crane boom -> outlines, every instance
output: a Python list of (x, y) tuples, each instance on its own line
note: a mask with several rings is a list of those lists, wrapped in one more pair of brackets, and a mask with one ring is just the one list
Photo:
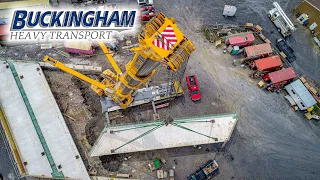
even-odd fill
[(273, 5), (281, 15), (284, 20), (288, 25), (290, 29), (290, 30), (295, 31), (296, 29), (291, 21), (284, 12), (280, 5), (276, 2), (273, 2)]
[(119, 75), (123, 73), (122, 72), (117, 64), (113, 58), (111, 54), (110, 54), (108, 49), (102, 41), (100, 41), (98, 42), (102, 50), (112, 66), (116, 72), (118, 76)]
[(105, 85), (93, 79), (78, 72), (66, 66), (62, 63), (57, 60), (54, 59), (48, 56), (45, 56), (43, 60), (56, 67), (57, 67), (63, 71), (74, 76), (79, 78), (80, 79), (93, 85), (96, 86), (101, 89), (107, 89), (108, 86)]
[(167, 68), (173, 71), (177, 71), (181, 65), (183, 63), (189, 59), (191, 52), (195, 50), (195, 48), (191, 41), (186, 38), (175, 23), (174, 18), (167, 18), (164, 14), (160, 13), (146, 24), (145, 28), (143, 28), (143, 32), (138, 35), (139, 45), (140, 46), (130, 49), (136, 53), (133, 58), (126, 66), (126, 72), (119, 77), (119, 82), (114, 86), (115, 93), (118, 97), (114, 96), (113, 100), (119, 104), (122, 108), (126, 108), (133, 100), (131, 95), (133, 91), (149, 80), (154, 75), (156, 71), (155, 69), (159, 66), (161, 62), (167, 66)]
[(117, 74), (115, 74), (111, 71), (107, 69), (100, 76), (104, 79), (100, 82), (92, 79), (63, 65), (63, 64), (58, 61), (46, 56), (44, 60), (66, 72), (75, 76), (93, 85), (92, 88), (99, 96), (103, 95), (111, 97), (114, 101), (124, 109), (128, 107), (133, 100), (132, 95), (133, 91), (137, 89), (152, 78), (156, 71), (155, 69), (161, 64), (167, 65), (167, 69), (171, 69), (175, 73), (181, 65), (189, 59), (190, 55), (195, 49), (195, 48), (191, 41), (187, 38), (184, 35), (179, 29), (175, 22), (174, 18), (167, 18), (164, 14), (160, 13), (147, 23), (142, 33), (140, 33), (138, 37), (139, 43), (137, 47), (131, 49), (135, 54), (133, 58), (126, 66), (126, 72), (122, 73), (118, 66), (103, 43), (104, 42), (99, 42), (101, 47), (109, 61), (115, 70)]

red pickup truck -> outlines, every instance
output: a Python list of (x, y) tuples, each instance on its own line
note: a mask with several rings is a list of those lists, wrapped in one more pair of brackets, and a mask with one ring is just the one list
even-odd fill
[(186, 79), (189, 92), (192, 100), (195, 101), (200, 100), (201, 96), (199, 89), (198, 82), (195, 75), (191, 75), (193, 76), (187, 76)]

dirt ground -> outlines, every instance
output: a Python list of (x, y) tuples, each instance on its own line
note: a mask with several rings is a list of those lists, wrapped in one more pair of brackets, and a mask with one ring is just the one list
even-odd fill
[[(147, 180), (156, 178), (156, 173), (147, 170), (147, 166), (156, 156), (167, 160), (165, 167), (166, 172), (174, 166), (177, 180), (184, 179), (209, 159), (216, 159), (220, 167), (220, 173), (215, 179), (317, 179), (320, 175), (318, 170), (320, 158), (320, 131), (319, 124), (313, 121), (306, 121), (301, 114), (292, 111), (282, 94), (272, 93), (260, 90), (256, 85), (257, 82), (247, 77), (251, 70), (232, 65), (234, 57), (228, 54), (223, 54), (221, 47), (217, 49), (205, 39), (200, 30), (202, 25), (220, 23), (245, 23), (250, 22), (261, 25), (264, 29), (263, 33), (274, 43), (276, 39), (281, 37), (265, 14), (272, 6), (272, 1), (247, 0), (243, 1), (230, 0), (226, 1), (208, 0), (199, 1), (183, 0), (163, 0), (155, 2), (155, 7), (166, 14), (175, 18), (179, 27), (198, 49), (192, 53), (185, 75), (197, 74), (202, 95), (201, 102), (192, 102), (188, 94), (178, 98), (170, 103), (170, 107), (159, 110), (160, 117), (164, 118), (168, 116), (177, 117), (236, 112), (239, 118), (237, 126), (230, 141), (224, 150), (219, 149), (220, 145), (204, 145), (200, 147), (186, 147), (100, 157), (101, 158), (88, 158), (87, 154), (100, 132), (106, 124), (106, 120), (102, 114), (99, 99), (90, 89), (88, 85), (62, 72), (45, 70), (45, 74), (58, 104), (88, 169), (92, 167), (98, 171), (98, 175), (106, 175), (111, 172), (130, 173), (133, 177)], [(311, 38), (304, 38), (310, 34), (305, 28), (298, 26), (298, 30), (288, 41), (296, 52), (297, 61), (292, 64), (299, 74), (305, 74), (319, 82), (320, 72), (319, 48), (314, 46)], [(40, 50), (39, 46), (30, 45), (18, 47), (5, 47), (0, 50), (0, 57), (40, 61), (44, 55), (49, 54), (65, 63), (82, 63), (111, 68), (99, 49), (96, 53), (100, 55), (87, 59), (73, 57), (69, 58), (60, 54), (55, 50)], [(151, 105), (128, 109), (119, 114), (111, 114), (112, 123), (135, 122), (151, 120), (153, 111)], [(238, 9), (236, 17), (227, 19), (222, 16), (222, 12), (224, 4), (236, 5)], [(300, 2), (297, 0), (291, 1), (279, 0), (279, 4), (283, 7), (286, 13), (293, 17), (291, 10)], [(115, 56), (123, 70), (125, 63), (130, 60), (131, 55)], [(154, 84), (166, 81), (167, 76), (160, 73), (152, 80)], [(183, 89), (187, 93), (187, 85), (183, 82)], [(158, 72), (165, 72), (163, 67), (159, 67)], [(137, 2), (132, 0), (127, 2)]]

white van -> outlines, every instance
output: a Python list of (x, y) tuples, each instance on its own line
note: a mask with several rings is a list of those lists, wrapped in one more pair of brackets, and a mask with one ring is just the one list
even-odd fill
[(138, 5), (147, 4), (152, 4), (153, 6), (153, 0), (137, 0), (138, 4)]

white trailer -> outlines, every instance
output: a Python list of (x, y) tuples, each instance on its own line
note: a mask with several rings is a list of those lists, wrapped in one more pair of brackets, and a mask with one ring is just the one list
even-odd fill
[(230, 17), (234, 16), (237, 10), (237, 8), (235, 6), (225, 5), (223, 13), (223, 16), (228, 17), (229, 16)]
[(137, 0), (138, 4), (139, 5), (148, 4), (152, 4), (153, 6), (153, 0)]
[(281, 33), (283, 37), (288, 37), (286, 36), (292, 35), (290, 34), (296, 30), (296, 29), (291, 21), (284, 12), (280, 6), (277, 2), (274, 2), (273, 5), (276, 8), (271, 9), (268, 13), (268, 15), (271, 21), (274, 23), (277, 28), (277, 30)]

